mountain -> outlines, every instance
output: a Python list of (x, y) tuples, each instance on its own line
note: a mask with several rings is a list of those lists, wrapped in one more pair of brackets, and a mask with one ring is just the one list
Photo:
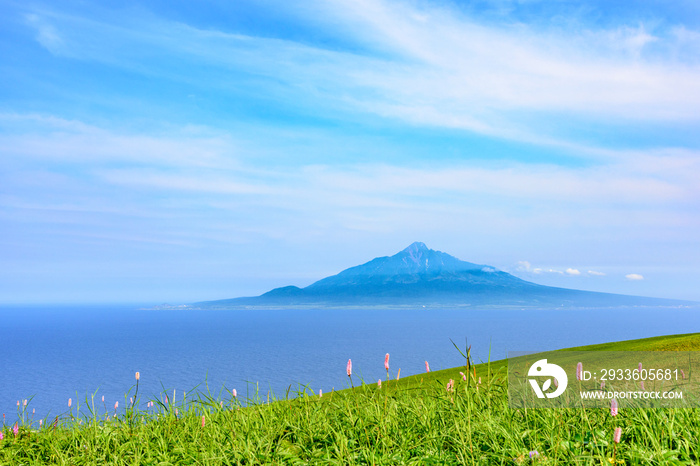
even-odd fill
[(289, 286), (274, 289), (260, 296), (194, 303), (191, 307), (204, 309), (223, 308), (274, 307), (365, 307), (369, 306), (400, 307), (535, 307), (539, 308), (633, 306), (664, 306), (690, 304), (680, 301), (592, 292), (544, 286), (523, 280), (487, 265), (476, 264), (460, 260), (446, 253), (430, 249), (424, 243), (416, 242), (393, 256), (379, 257), (364, 264), (349, 268), (335, 275), (320, 280), (304, 288)]

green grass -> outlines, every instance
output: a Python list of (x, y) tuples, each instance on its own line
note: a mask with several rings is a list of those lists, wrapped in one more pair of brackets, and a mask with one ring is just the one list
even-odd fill
[[(191, 464), (485, 464), (609, 464), (614, 455), (617, 464), (698, 464), (700, 460), (700, 414), (695, 409), (624, 409), (614, 418), (607, 409), (509, 409), (504, 360), (472, 366), (466, 382), (459, 373), (467, 368), (453, 368), (384, 382), (380, 389), (374, 384), (325, 394), (299, 393), (296, 398), (267, 402), (263, 399), (246, 408), (225, 392), (223, 398), (197, 394), (176, 405), (156, 403), (156, 408), (130, 410), (118, 417), (94, 414), (71, 419), (45, 420), (40, 429), (36, 421), (19, 426), (15, 436), (10, 425), (4, 426), (0, 449), (0, 464), (142, 464), (146, 465)], [(578, 350), (622, 351), (627, 350), (700, 350), (700, 334), (687, 334), (574, 348)], [(614, 428), (622, 428), (621, 443), (613, 444)], [(454, 379), (454, 391), (446, 390), (448, 379)], [(529, 452), (539, 452), (532, 460)]]

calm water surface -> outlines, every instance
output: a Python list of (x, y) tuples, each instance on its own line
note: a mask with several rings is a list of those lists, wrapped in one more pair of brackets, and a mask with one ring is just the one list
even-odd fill
[(140, 394), (155, 398), (165, 389), (178, 393), (196, 388), (217, 395), (223, 386), (244, 395), (258, 383), (263, 396), (270, 390), (282, 397), (289, 386), (307, 385), (316, 392), (349, 387), (344, 367), (351, 357), (355, 374), (370, 383), (386, 376), (383, 365), (384, 354), (389, 352), (392, 376), (400, 367), (402, 376), (423, 372), (426, 359), (434, 371), (463, 364), (462, 358), (449, 339), (464, 347), (466, 338), (477, 361), (504, 358), (507, 351), (535, 351), (668, 334), (700, 332), (700, 311), (696, 309), (632, 309), (563, 311), (393, 310), (144, 311), (135, 307), (96, 306), (88, 307), (0, 307), (0, 337), (3, 345), (0, 360), (0, 413), (5, 413), (7, 425), (17, 418), (17, 401), (32, 397), (28, 410), (36, 409), (35, 419), (67, 412), (67, 398), (83, 401), (97, 391), (95, 402), (103, 413), (101, 396), (111, 411), (116, 400), (124, 407), (124, 395), (133, 385), (136, 370), (141, 374)]

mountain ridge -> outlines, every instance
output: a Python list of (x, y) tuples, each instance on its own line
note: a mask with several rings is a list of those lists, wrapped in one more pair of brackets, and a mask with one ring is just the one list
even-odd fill
[(337, 274), (319, 280), (303, 288), (292, 286), (279, 287), (258, 296), (199, 302), (189, 306), (202, 309), (223, 308), (296, 307), (465, 307), (509, 307), (570, 308), (583, 307), (683, 305), (690, 302), (683, 301), (603, 293), (545, 286), (524, 280), (490, 266), (463, 261), (449, 254), (431, 249), (421, 242), (415, 242), (394, 255), (377, 257), (365, 263), (345, 269)]

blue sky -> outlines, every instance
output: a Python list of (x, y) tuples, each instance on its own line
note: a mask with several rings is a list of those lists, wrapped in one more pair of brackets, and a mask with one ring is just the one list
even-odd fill
[(491, 265), (538, 283), (600, 291), (700, 300), (700, 5), (695, 1), (586, 2), (554, 1), (389, 1), (385, 0), (152, 2), (106, 1), (98, 5), (78, 1), (0, 2), (0, 303), (129, 302), (182, 302), (256, 295), (280, 285), (302, 286), (377, 256), (392, 255), (415, 240), (468, 261)]

